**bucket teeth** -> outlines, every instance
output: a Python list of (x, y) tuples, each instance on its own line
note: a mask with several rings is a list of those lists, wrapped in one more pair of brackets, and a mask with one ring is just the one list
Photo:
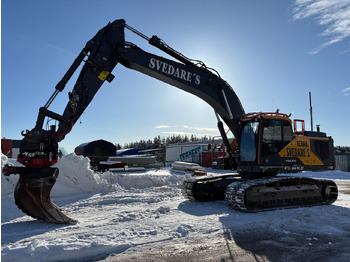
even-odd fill
[(32, 217), (41, 220), (52, 223), (67, 224), (76, 224), (78, 221), (74, 219), (68, 214), (63, 211), (57, 206), (51, 202), (50, 195), (51, 190), (55, 183), (58, 175), (58, 169), (54, 168), (51, 168), (46, 170), (40, 170), (39, 174), (40, 173), (44, 173), (46, 177), (38, 177), (38, 172), (31, 173), (21, 174), (20, 178), (16, 186), (14, 195), (16, 204), (23, 212)]

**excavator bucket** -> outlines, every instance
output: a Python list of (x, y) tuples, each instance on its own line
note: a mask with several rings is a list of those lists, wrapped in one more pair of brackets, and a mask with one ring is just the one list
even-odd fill
[(55, 183), (58, 175), (58, 169), (49, 167), (45, 168), (22, 167), (18, 172), (20, 174), (20, 178), (16, 186), (14, 195), (16, 204), (23, 212), (32, 217), (37, 219), (46, 221), (47, 222), (63, 224), (76, 224), (78, 221), (74, 219), (68, 214), (63, 211), (57, 206), (51, 202), (50, 195), (51, 190)]

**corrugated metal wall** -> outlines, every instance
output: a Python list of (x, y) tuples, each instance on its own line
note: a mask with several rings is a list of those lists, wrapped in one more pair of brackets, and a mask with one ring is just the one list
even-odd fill
[(335, 155), (335, 169), (338, 170), (349, 172), (350, 172), (350, 156), (349, 154), (346, 154), (342, 155)]

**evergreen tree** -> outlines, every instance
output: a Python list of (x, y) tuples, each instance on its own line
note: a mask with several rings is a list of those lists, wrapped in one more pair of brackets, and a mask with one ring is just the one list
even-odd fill
[[(142, 140), (134, 142), (126, 143), (124, 144), (123, 148), (134, 148), (155, 149), (160, 148), (170, 144), (181, 143), (191, 142), (202, 141), (207, 141), (211, 139), (212, 138), (206, 136), (199, 138), (198, 139), (195, 135), (191, 135), (191, 138), (186, 135), (173, 135), (161, 138), (158, 134), (158, 136), (153, 138), (153, 140), (149, 139), (146, 141), (147, 140)], [(122, 148), (119, 143), (116, 148), (120, 149)]]

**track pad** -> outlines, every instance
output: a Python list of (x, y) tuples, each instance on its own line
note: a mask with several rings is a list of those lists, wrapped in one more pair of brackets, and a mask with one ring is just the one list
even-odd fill
[(78, 222), (63, 211), (57, 206), (51, 202), (50, 195), (51, 190), (55, 183), (58, 176), (58, 168), (30, 168), (26, 167), (21, 170), (20, 174), (20, 178), (16, 186), (14, 195), (16, 204), (23, 212), (32, 217), (41, 220), (43, 220), (47, 222), (65, 224), (74, 224)]

